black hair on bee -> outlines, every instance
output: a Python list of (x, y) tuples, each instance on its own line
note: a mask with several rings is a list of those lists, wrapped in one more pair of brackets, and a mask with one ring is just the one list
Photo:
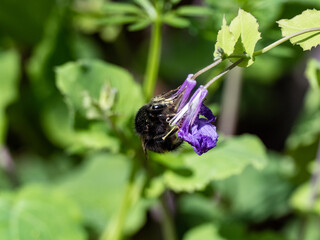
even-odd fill
[(141, 138), (142, 144), (144, 151), (148, 150), (159, 153), (162, 153), (175, 150), (177, 148), (182, 144), (183, 140), (178, 137), (176, 133), (178, 130), (178, 128), (169, 126), (170, 119), (176, 114), (177, 106), (180, 100), (181, 96), (169, 97), (172, 96), (172, 92), (168, 93), (154, 97), (149, 103), (141, 107), (137, 114), (135, 118), (135, 127), (136, 131)]

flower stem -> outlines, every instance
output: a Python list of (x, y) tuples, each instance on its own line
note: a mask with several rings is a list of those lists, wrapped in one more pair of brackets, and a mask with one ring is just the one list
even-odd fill
[(155, 19), (152, 29), (150, 44), (145, 77), (143, 86), (144, 90), (145, 98), (146, 96), (147, 101), (153, 96), (156, 82), (156, 78), (158, 74), (160, 59), (161, 47), (162, 27), (162, 23), (159, 19)]
[(254, 52), (253, 55), (254, 57), (262, 54), (267, 52), (268, 51), (290, 39), (297, 36), (310, 32), (316, 31), (320, 31), (320, 27), (316, 27), (316, 28), (305, 29), (301, 31), (294, 33), (283, 38), (275, 42), (260, 50)]
[(240, 59), (228, 67), (219, 74), (209, 81), (204, 87), (204, 88), (208, 88), (212, 83), (219, 79), (226, 74), (232, 69), (242, 62), (245, 59), (243, 58)]
[(211, 64), (202, 69), (195, 73), (192, 77), (192, 79), (196, 79), (197, 77), (205, 72), (221, 63), (223, 60), (224, 59), (220, 58), (219, 59), (215, 61)]
[(116, 220), (107, 225), (102, 234), (100, 240), (121, 240), (124, 226), (128, 212), (130, 208), (132, 202), (131, 201), (132, 192), (136, 189), (135, 187), (135, 183), (136, 175), (138, 171), (138, 166), (136, 162), (134, 160), (131, 170), (128, 182), (125, 191), (122, 204), (119, 213), (115, 216)]

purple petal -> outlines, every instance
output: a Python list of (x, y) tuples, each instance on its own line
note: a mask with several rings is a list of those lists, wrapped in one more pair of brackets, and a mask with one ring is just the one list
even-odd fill
[(212, 112), (208, 107), (203, 104), (202, 103), (200, 110), (200, 114), (204, 116), (206, 119), (207, 117), (207, 121), (208, 123), (211, 122), (215, 121), (215, 117)]
[(210, 123), (205, 119), (201, 118), (202, 119), (197, 119), (189, 131), (185, 131), (186, 129), (181, 128), (179, 132), (178, 133), (178, 137), (179, 137), (185, 141), (192, 145), (195, 151), (198, 155), (201, 155), (209, 150), (214, 147), (215, 147), (219, 136), (216, 131), (216, 127)]
[(193, 74), (189, 74), (188, 76), (177, 92), (176, 94), (178, 94), (184, 91), (184, 93), (182, 97), (182, 99), (177, 110), (178, 111), (182, 110), (181, 109), (186, 103), (189, 97), (192, 90), (195, 86), (196, 85), (196, 81), (192, 79)]
[[(189, 108), (185, 114), (185, 118), (178, 133), (178, 137), (182, 139), (192, 145), (196, 153), (200, 155), (206, 152), (212, 148), (216, 146), (218, 135), (216, 131), (216, 127), (211, 122), (215, 120), (215, 116), (212, 114), (211, 110), (202, 103), (208, 92), (206, 88), (205, 90), (201, 85), (196, 92), (192, 96), (189, 103)], [(201, 114), (206, 118), (198, 118)]]
[(189, 102), (190, 102), (189, 108), (186, 114), (186, 118), (183, 123), (183, 125), (187, 125), (190, 127), (195, 121), (199, 116), (199, 113), (203, 104), (204, 103), (202, 103), (208, 92), (209, 91), (201, 86), (200, 86), (195, 93), (194, 93)]

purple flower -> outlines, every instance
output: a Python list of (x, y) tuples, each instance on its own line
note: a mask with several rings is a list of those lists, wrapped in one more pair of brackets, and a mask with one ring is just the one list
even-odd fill
[[(215, 120), (215, 116), (212, 114), (211, 110), (202, 103), (208, 93), (207, 89), (200, 85), (187, 104), (186, 102), (189, 97), (191, 91), (194, 86), (189, 85), (185, 84), (188, 79), (190, 75), (181, 87), (185, 85), (188, 88), (184, 90), (184, 95), (178, 108), (177, 114), (170, 120), (170, 125), (174, 125), (179, 126), (178, 137), (182, 139), (192, 145), (196, 153), (200, 155), (206, 152), (212, 148), (216, 146), (218, 135), (216, 131), (216, 127), (211, 123)], [(204, 116), (204, 118), (200, 118), (200, 115)]]

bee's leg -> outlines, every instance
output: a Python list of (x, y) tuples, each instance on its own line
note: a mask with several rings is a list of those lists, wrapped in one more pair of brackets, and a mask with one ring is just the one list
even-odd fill
[(176, 133), (179, 129), (177, 126), (174, 126), (166, 135), (162, 137), (162, 140), (164, 140), (169, 136)]

